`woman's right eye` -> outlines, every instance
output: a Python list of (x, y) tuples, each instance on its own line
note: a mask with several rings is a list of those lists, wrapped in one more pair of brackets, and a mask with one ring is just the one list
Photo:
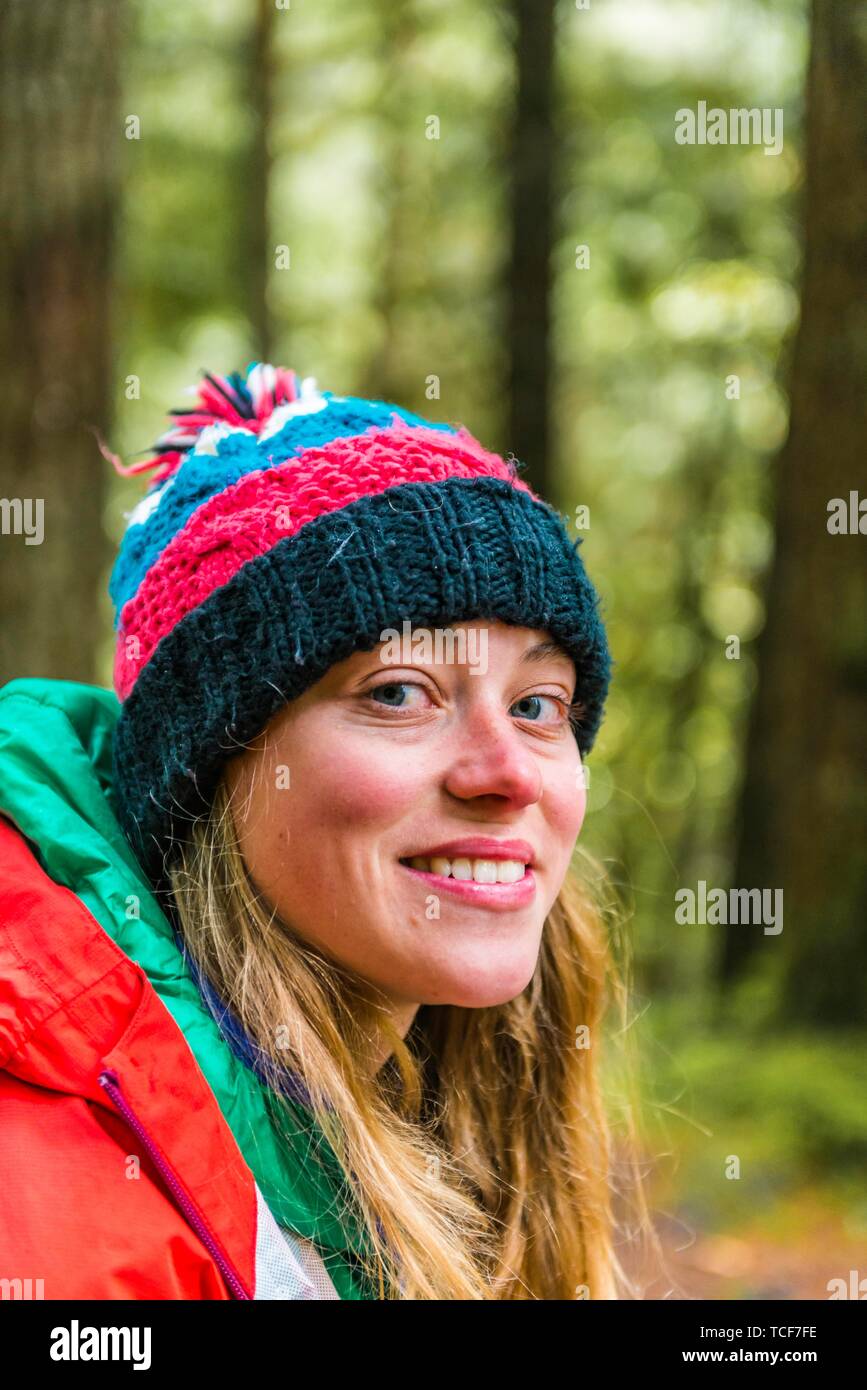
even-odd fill
[[(365, 693), (365, 697), (386, 708), (402, 709), (412, 707), (405, 704), (395, 703), (394, 701), (400, 698), (400, 692), (407, 690), (414, 690), (421, 691), (427, 694), (426, 688), (421, 684), (408, 681), (389, 681), (373, 687)], [(383, 696), (381, 700), (374, 697)]]

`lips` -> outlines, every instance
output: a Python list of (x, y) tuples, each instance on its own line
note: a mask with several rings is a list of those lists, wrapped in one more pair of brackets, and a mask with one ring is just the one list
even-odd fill
[[(532, 869), (528, 866), (521, 877), (514, 881), (501, 882), (477, 881), (473, 878), (447, 876), (416, 865), (428, 863), (440, 865), (462, 862), (460, 860), (450, 861), (434, 856), (433, 861), (426, 861), (420, 857), (408, 862), (401, 860), (400, 864), (404, 871), (417, 880), (427, 894), (443, 895), (471, 907), (482, 908), (504, 912), (529, 905), (533, 901), (536, 891), (536, 880)], [(462, 864), (469, 865), (471, 861), (464, 855)]]
[(444, 894), (468, 905), (502, 912), (529, 905), (536, 894), (536, 880), (531, 866), (537, 861), (533, 847), (524, 840), (502, 840), (491, 837), (473, 836), (428, 846), (400, 859), (401, 866), (431, 891)]

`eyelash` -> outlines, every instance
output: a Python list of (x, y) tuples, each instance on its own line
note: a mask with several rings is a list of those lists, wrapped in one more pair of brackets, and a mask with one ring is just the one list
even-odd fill
[[(552, 699), (564, 713), (561, 723), (575, 727), (579, 724), (585, 713), (585, 707), (582, 701), (574, 701), (568, 702), (561, 697), (545, 692), (532, 692), (525, 696), (521, 697), (521, 701), (535, 697)], [(377, 691), (393, 686), (413, 686), (423, 689), (427, 688), (421, 683), (405, 680), (391, 680), (382, 682), (363, 693), (362, 698), (370, 700), (381, 708), (398, 708), (385, 706), (379, 702), (373, 701), (373, 696)], [(535, 723), (541, 721), (529, 721)]]

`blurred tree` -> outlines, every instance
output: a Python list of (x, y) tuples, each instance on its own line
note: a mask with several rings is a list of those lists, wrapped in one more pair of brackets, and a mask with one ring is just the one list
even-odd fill
[(413, 198), (416, 190), (411, 177), (413, 145), (417, 150), (423, 131), (408, 128), (406, 111), (408, 56), (417, 29), (410, 0), (380, 0), (376, 42), (380, 86), (375, 101), (380, 139), (376, 171), (376, 189), (381, 231), (371, 301), (380, 332), (379, 341), (366, 362), (361, 385), (362, 395), (398, 401), (413, 396), (417, 388), (403, 344), (401, 313), (412, 290), (409, 278), (411, 263), (417, 253), (414, 237)]
[(508, 276), (507, 336), (510, 363), (506, 388), (509, 404), (508, 435), (510, 451), (528, 465), (524, 477), (539, 494), (549, 498), (551, 483), (549, 449), (550, 385), (551, 380), (550, 309), (552, 270), (554, 137), (553, 130), (554, 40), (554, 0), (513, 0), (515, 61), (517, 81), (511, 148), (509, 152), (511, 249)]
[(0, 494), (8, 501), (43, 503), (44, 538), (31, 545), (5, 525), (0, 540), (0, 682), (18, 675), (50, 675), (85, 680), (94, 678), (100, 617), (96, 600), (106, 548), (102, 511), (108, 471), (89, 426), (107, 430), (112, 377), (111, 330), (112, 259), (117, 196), (118, 149), (124, 134), (118, 102), (118, 66), (126, 17), (125, 0), (80, 0), (74, 5), (57, 5), (48, 0), (5, 0), (0, 7), (0, 82), (3, 134), (0, 144), (0, 189), (6, 229), (2, 281), (5, 312), (3, 440), (0, 450)]
[(735, 881), (741, 887), (782, 887), (786, 922), (782, 937), (760, 937), (737, 925), (730, 929), (721, 963), (724, 981), (739, 973), (756, 942), (780, 942), (786, 973), (781, 1012), (789, 1019), (844, 1025), (867, 1017), (867, 977), (862, 966), (867, 913), (867, 568), (864, 535), (831, 533), (828, 503), (865, 487), (864, 451), (867, 434), (867, 188), (867, 27), (862, 7), (814, 0), (807, 96), (807, 171), (804, 195), (805, 243), (801, 320), (791, 369), (791, 427), (778, 463), (776, 548), (767, 591), (767, 619), (758, 648), (759, 683), (751, 721), (739, 820), (740, 832)]
[(270, 271), (274, 261), (275, 248), (271, 244), (268, 210), (268, 195), (271, 178), (270, 135), (272, 119), (272, 79), (275, 8), (274, 0), (254, 0), (245, 89), (250, 115), (250, 132), (239, 211), (242, 223), (240, 271), (245, 280), (251, 333), (256, 357), (261, 361), (271, 362), (273, 336), (268, 294)]

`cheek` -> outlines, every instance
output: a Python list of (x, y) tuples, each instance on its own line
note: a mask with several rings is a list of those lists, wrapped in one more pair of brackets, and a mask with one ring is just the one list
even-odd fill
[(570, 773), (569, 775), (556, 779), (547, 792), (548, 821), (553, 833), (570, 851), (582, 828), (587, 808), (587, 790), (580, 782), (579, 773)]
[[(362, 748), (345, 737), (331, 741), (326, 756), (319, 753), (313, 740), (288, 763), (288, 786), (279, 789), (271, 772), (260, 772), (260, 784), (252, 807), (251, 832), (258, 858), (280, 854), (285, 866), (285, 851), (290, 844), (299, 852), (315, 845), (317, 858), (324, 862), (370, 835), (380, 833), (418, 807), (426, 782), (420, 762), (406, 757), (405, 750), (381, 748), (373, 756), (368, 740)], [(300, 864), (309, 858), (305, 853), (295, 860)]]

